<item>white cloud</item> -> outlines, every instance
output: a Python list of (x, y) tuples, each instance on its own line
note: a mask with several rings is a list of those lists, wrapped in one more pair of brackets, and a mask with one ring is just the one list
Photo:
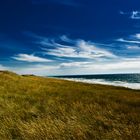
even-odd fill
[(13, 57), (12, 58), (19, 61), (33, 62), (48, 62), (53, 61), (45, 58), (43, 58), (36, 56), (35, 57), (32, 53), (31, 55), (27, 54), (19, 54)]
[(70, 62), (68, 63), (61, 63), (60, 65), (60, 69), (62, 66), (62, 68), (66, 67), (70, 68), (68, 67), (85, 67), (85, 65), (92, 63), (90, 62)]
[(57, 48), (53, 49), (43, 49), (46, 50), (46, 54), (52, 55), (57, 57), (61, 57), (78, 58), (94, 59), (99, 58), (115, 58), (116, 56), (112, 53), (106, 50), (99, 48), (92, 44), (83, 40), (78, 40), (74, 46), (68, 46), (60, 44), (53, 42), (53, 45)]
[[(40, 39), (40, 44), (44, 47), (42, 53), (42, 54), (54, 56), (56, 59), (60, 59), (60, 60), (53, 63), (48, 63), (46, 66), (46, 63), (42, 63), (38, 64), (34, 63), (27, 63), (26, 65), (19, 67), (20, 66), (6, 68), (8, 69), (15, 72), (22, 74), (26, 74), (47, 75), (58, 75), (79, 74), (87, 74), (108, 73), (117, 73), (136, 72), (140, 72), (140, 58), (138, 58), (138, 55), (133, 58), (126, 58), (126, 55), (125, 55), (121, 57), (115, 55), (111, 52), (103, 48), (100, 46), (105, 44), (95, 44), (95, 43), (82, 40), (72, 40), (70, 39), (66, 36), (62, 36), (58, 39), (50, 39), (44, 38)], [(132, 50), (136, 50), (135, 52), (139, 49), (140, 39), (139, 41), (140, 34), (136, 34), (132, 36), (128, 36), (126, 40), (122, 38), (121, 38), (116, 41), (123, 42), (125, 43), (117, 43), (122, 45), (123, 44), (126, 50), (122, 50), (122, 52), (120, 53), (133, 52)], [(11, 58), (19, 61), (32, 62), (48, 62), (52, 61), (45, 58), (39, 57), (32, 54), (31, 55), (27, 54), (19, 54)], [(110, 46), (112, 50), (112, 47), (117, 48), (114, 46)], [(4, 68), (4, 67), (0, 65), (0, 68)], [(54, 42), (57, 40), (59, 42)], [(132, 43), (130, 44), (127, 43)], [(83, 58), (81, 59), (78, 58)]]
[(138, 39), (140, 39), (140, 33), (139, 33), (134, 36)]
[(98, 57), (96, 58), (105, 57), (112, 58), (116, 58), (116, 56), (112, 53), (104, 49), (103, 49), (96, 47), (96, 46), (84, 41), (85, 40), (81, 40), (77, 42), (78, 45), (81, 50), (81, 53), (85, 54), (86, 57), (86, 55), (89, 56), (91, 58), (95, 58)]
[(140, 72), (140, 58), (121, 58), (118, 60), (102, 62), (87, 62), (89, 61), (77, 62), (61, 63), (53, 65), (37, 64), (33, 64), (20, 67), (19, 66), (11, 67), (5, 67), (1, 65), (0, 66), (0, 70), (2, 67), (2, 70), (8, 70), (21, 74), (32, 74), (45, 76), (50, 75), (62, 75), (81, 74), (88, 74), (113, 73), (119, 73), (136, 72), (136, 73)]
[(126, 40), (122, 38), (118, 39), (117, 40), (117, 41), (127, 43), (131, 43), (140, 44), (140, 41), (134, 40)]
[(138, 46), (127, 46), (127, 49), (132, 50), (140, 50), (140, 47)]
[(140, 19), (140, 11), (132, 11), (131, 15), (131, 19)]
[[(135, 59), (131, 58), (127, 58), (129, 59), (122, 59), (114, 61), (106, 62), (102, 62), (98, 63), (100, 62), (95, 63), (91, 62), (76, 62), (66, 63), (62, 63), (61, 66), (66, 69), (66, 73), (67, 71), (67, 69), (72, 69), (72, 72), (74, 72), (74, 71), (80, 74), (85, 74), (86, 71), (86, 74), (90, 74), (107, 73), (122, 73), (131, 72), (129, 73), (134, 72), (140, 72), (140, 58)], [(70, 74), (72, 74), (71, 72)]]
[(60, 39), (65, 42), (71, 43), (75, 43), (75, 40), (73, 40), (69, 38), (65, 35), (61, 35), (63, 36), (60, 36)]
[(42, 64), (31, 64), (33, 65), (29, 65), (22, 67), (12, 67), (11, 70), (19, 74), (28, 74), (43, 75), (45, 76), (50, 75), (54, 75), (58, 73), (57, 69), (59, 69), (59, 66), (53, 66)]
[(84, 62), (77, 62), (61, 63), (56, 65), (50, 66), (51, 65), (38, 64), (34, 64), (21, 67), (13, 67), (7, 68), (8, 70), (21, 74), (32, 74), (45, 76), (50, 75), (63, 75), (84, 74), (88, 74), (113, 73), (118, 73), (135, 72), (140, 72), (139, 65), (140, 67), (140, 58), (135, 59), (131, 58), (127, 58), (129, 59), (122, 59), (114, 61), (106, 62)]
[(78, 53), (76, 53), (74, 48), (67, 47), (63, 47), (59, 48), (59, 47), (55, 49), (49, 49), (48, 52), (45, 53), (47, 54), (59, 57), (78, 57), (77, 54)]
[(8, 68), (0, 64), (0, 70), (8, 70)]
[(122, 11), (118, 12), (122, 15), (125, 15), (126, 13)]
[(130, 16), (128, 17), (135, 20), (139, 20), (140, 18), (140, 11), (139, 11), (125, 12), (121, 11), (119, 12), (121, 15), (125, 15)]

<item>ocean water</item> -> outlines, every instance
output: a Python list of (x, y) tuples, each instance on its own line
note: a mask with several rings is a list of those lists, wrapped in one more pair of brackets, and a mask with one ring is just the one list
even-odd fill
[(102, 84), (107, 85), (120, 86), (129, 88), (134, 89), (140, 89), (140, 74), (103, 74), (101, 75), (72, 75), (68, 76), (70, 75), (62, 76), (56, 76), (57, 78), (61, 78), (67, 80), (79, 82), (89, 83), (96, 84)]

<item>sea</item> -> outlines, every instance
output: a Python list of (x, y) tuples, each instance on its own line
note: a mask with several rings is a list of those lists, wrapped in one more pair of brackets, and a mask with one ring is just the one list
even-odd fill
[(79, 82), (89, 83), (96, 84), (108, 85), (119, 86), (128, 88), (133, 89), (140, 89), (140, 74), (102, 74), (98, 75), (70, 75), (60, 76), (56, 76), (54, 77), (59, 78), (72, 81)]

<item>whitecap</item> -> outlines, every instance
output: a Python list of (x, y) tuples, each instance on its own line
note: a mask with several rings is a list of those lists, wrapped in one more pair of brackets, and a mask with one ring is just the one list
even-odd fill
[(108, 81), (104, 79), (91, 79), (77, 78), (60, 78), (62, 79), (71, 81), (80, 82), (87, 83), (96, 84), (109, 85), (123, 87), (133, 89), (140, 89), (140, 83), (131, 83), (119, 81)]

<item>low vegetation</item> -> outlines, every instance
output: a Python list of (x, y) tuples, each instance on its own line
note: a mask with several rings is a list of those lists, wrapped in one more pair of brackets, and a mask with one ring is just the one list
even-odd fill
[(0, 140), (140, 140), (140, 91), (117, 87), (110, 86), (79, 83), (68, 81), (50, 78), (37, 77), (32, 75), (24, 76), (17, 75), (13, 73), (4, 71), (3, 73), (1, 70), (0, 75)]

